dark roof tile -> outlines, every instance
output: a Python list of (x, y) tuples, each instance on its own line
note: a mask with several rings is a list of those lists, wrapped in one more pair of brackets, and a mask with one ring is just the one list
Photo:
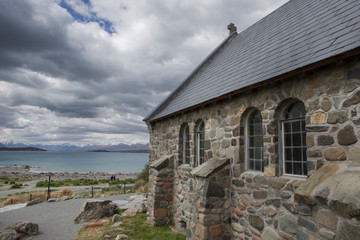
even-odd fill
[(335, 0), (320, 1), (316, 0), (291, 0), (235, 37), (230, 37), (224, 42), (195, 70), (196, 74), (190, 75), (179, 88), (178, 88), (149, 115), (144, 120), (154, 120), (200, 104), (251, 85), (256, 84), (305, 66), (348, 51), (360, 47), (360, 1), (356, 0), (339, 1)]

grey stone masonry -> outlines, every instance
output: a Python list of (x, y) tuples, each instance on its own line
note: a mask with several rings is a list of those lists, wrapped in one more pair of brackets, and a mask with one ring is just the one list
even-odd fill
[[(153, 225), (174, 224), (176, 229), (186, 231), (188, 239), (350, 239), (349, 231), (355, 236), (360, 236), (360, 196), (360, 74), (360, 55), (329, 64), (314, 71), (301, 73), (295, 76), (232, 96), (224, 100), (215, 101), (170, 117), (147, 123), (150, 134), (150, 176), (148, 202), (149, 206), (149, 220)], [(286, 174), (284, 138), (282, 123), (287, 110), (294, 102), (302, 102), (305, 107), (305, 134), (302, 138), (304, 153), (301, 157), (304, 161), (302, 165), (306, 170), (304, 175)], [(250, 152), (249, 118), (255, 109), (261, 113), (262, 138), (261, 159), (262, 168), (255, 171), (251, 169), (249, 158), (254, 151)], [(204, 121), (203, 164), (198, 167), (197, 158), (199, 149), (196, 128), (200, 121)], [(186, 165), (183, 156), (182, 127), (185, 123), (189, 128), (189, 150), (190, 162)], [(296, 151), (296, 142), (291, 151)]]

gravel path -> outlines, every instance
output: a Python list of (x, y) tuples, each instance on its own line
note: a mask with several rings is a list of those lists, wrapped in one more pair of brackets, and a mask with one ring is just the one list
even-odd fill
[[(0, 230), (5, 229), (6, 227), (14, 225), (18, 222), (28, 220), (39, 224), (39, 228), (40, 232), (39, 235), (32, 237), (32, 240), (68, 240), (75, 239), (77, 232), (81, 229), (81, 224), (75, 224), (74, 220), (80, 212), (82, 206), (86, 199), (74, 199), (70, 200), (50, 203), (44, 203), (9, 211), (8, 212), (0, 213)], [(98, 199), (121, 200), (127, 200), (132, 194), (127, 194), (125, 195), (119, 195), (104, 197)]]

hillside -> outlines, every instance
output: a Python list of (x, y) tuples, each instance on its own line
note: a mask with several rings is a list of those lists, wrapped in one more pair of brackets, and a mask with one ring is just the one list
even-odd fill
[(26, 148), (30, 147), (44, 149), (48, 151), (63, 152), (80, 152), (93, 151), (97, 151), (102, 150), (100, 151), (119, 152), (148, 152), (149, 144), (142, 144), (138, 143), (129, 145), (127, 144), (119, 144), (111, 145), (113, 144), (103, 145), (96, 145), (78, 146), (70, 144), (49, 145), (33, 144), (26, 144), (19, 142), (9, 141), (7, 142), (0, 143), (0, 148)]
[(0, 151), (46, 151), (46, 150), (38, 148), (32, 147), (15, 147), (11, 148), (5, 147), (0, 147)]

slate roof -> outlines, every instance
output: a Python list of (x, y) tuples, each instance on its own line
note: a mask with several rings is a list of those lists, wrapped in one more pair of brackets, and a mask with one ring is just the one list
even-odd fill
[(229, 37), (202, 62), (185, 80), (180, 86), (176, 89), (145, 118), (146, 121), (152, 121), (217, 98), (240, 89), (256, 84), (306, 66), (360, 47), (360, 0), (291, 0), (238, 35)]

